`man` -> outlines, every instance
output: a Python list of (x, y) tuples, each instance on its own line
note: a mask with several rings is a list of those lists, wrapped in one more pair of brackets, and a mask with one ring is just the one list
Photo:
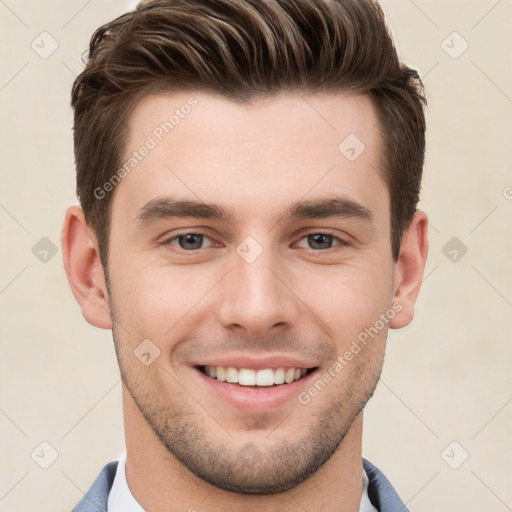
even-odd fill
[(425, 146), (424, 100), (418, 75), (400, 63), (378, 4), (367, 0), (160, 0), (147, 2), (95, 31), (85, 69), (76, 79), (72, 93), (78, 195), (81, 205), (67, 209), (62, 239), (65, 266), (72, 289), (89, 324), (112, 331), (122, 378), (126, 455), (106, 466), (74, 511), (257, 511), (292, 510), (355, 512), (407, 510), (383, 474), (361, 455), (363, 410), (380, 377), (388, 328), (401, 328), (411, 322), (427, 256), (427, 216), (417, 209)]

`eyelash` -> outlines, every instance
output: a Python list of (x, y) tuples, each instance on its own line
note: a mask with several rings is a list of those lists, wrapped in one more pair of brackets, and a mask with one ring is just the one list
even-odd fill
[[(180, 238), (190, 234), (199, 235), (214, 241), (209, 235), (201, 231), (193, 230), (178, 233), (171, 238), (164, 241), (163, 245), (169, 248), (173, 252), (195, 254), (203, 248), (189, 250), (181, 249), (183, 248), (176, 249), (172, 247), (172, 242), (176, 241)], [(331, 233), (324, 231), (312, 231), (300, 237), (299, 241), (300, 241), (312, 235), (320, 235), (333, 237), (334, 241), (338, 242), (338, 247), (349, 246), (348, 242), (338, 237)], [(309, 251), (316, 253), (329, 253), (336, 249), (336, 247), (332, 247), (327, 249), (314, 249), (308, 248)]]

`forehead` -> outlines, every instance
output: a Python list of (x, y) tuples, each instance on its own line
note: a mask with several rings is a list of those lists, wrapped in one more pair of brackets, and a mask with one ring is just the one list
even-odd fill
[(199, 92), (182, 93), (147, 96), (140, 101), (129, 119), (130, 132), (123, 159), (127, 172), (115, 192), (114, 202), (122, 202), (126, 215), (133, 216), (143, 205), (159, 196), (168, 194), (183, 199), (192, 199), (221, 204), (231, 211), (255, 215), (249, 207), (256, 200), (269, 208), (258, 212), (259, 217), (269, 214), (273, 206), (282, 213), (283, 207), (304, 196), (309, 199), (329, 193), (354, 199), (370, 210), (386, 209), (387, 195), (380, 171), (381, 145), (375, 109), (369, 98), (362, 95), (338, 94), (302, 96), (298, 94), (281, 94), (258, 100), (250, 104), (239, 104), (222, 97)]
[[(159, 143), (179, 145), (183, 142), (217, 144), (222, 145), (258, 142), (276, 146), (286, 141), (286, 146), (280, 146), (281, 152), (295, 150), (294, 144), (298, 144), (305, 150), (321, 146), (325, 149), (335, 149), (345, 136), (351, 134), (358, 136), (365, 145), (373, 145), (378, 136), (376, 112), (370, 99), (367, 95), (349, 93), (305, 95), (284, 92), (247, 103), (238, 103), (221, 96), (196, 92), (173, 94), (162, 94), (146, 96), (140, 100), (129, 119), (130, 133), (128, 148), (132, 147), (149, 135)], [(310, 141), (306, 146), (302, 147), (304, 140)]]

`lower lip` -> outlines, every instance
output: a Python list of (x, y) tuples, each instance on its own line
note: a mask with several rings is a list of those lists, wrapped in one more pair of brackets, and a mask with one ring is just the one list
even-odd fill
[(266, 411), (278, 408), (282, 406), (293, 399), (298, 400), (298, 395), (308, 386), (310, 381), (316, 377), (317, 369), (303, 377), (299, 380), (289, 384), (285, 384), (274, 386), (254, 388), (241, 386), (237, 384), (232, 384), (215, 379), (207, 376), (197, 368), (192, 369), (201, 382), (205, 384), (217, 397), (243, 411), (250, 412), (257, 412)]

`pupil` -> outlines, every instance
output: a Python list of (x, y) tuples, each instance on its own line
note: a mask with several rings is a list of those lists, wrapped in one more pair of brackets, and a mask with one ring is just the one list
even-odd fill
[[(190, 233), (183, 236), (179, 237), (179, 243), (182, 249), (197, 249), (201, 247), (202, 243), (202, 235)], [(183, 238), (185, 240), (183, 243)], [(190, 243), (192, 246), (191, 248)]]
[(322, 247), (315, 247), (317, 248), (321, 248), (326, 249), (330, 248), (331, 236), (332, 235), (318, 234), (313, 234), (315, 235), (310, 235), (310, 241), (314, 244), (318, 244)]

